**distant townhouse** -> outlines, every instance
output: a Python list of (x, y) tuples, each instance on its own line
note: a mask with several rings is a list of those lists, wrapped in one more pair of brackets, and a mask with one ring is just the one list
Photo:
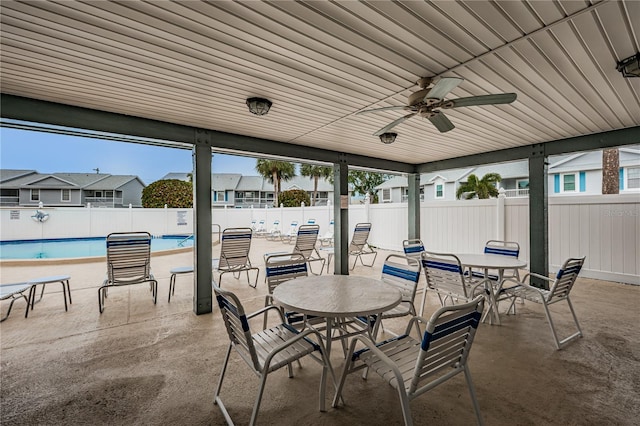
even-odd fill
[[(502, 179), (498, 186), (504, 189), (506, 197), (529, 197), (528, 161), (523, 161), (486, 165), (475, 167), (455, 169), (420, 175), (420, 193), (421, 201), (455, 201), (458, 187), (467, 181), (469, 175), (474, 174), (480, 179), (488, 173), (499, 173)], [(590, 195), (601, 194), (602, 182), (602, 150), (568, 155), (555, 156), (549, 157), (548, 178), (548, 196), (569, 195)], [(619, 148), (619, 177), (620, 193), (640, 193), (640, 146)], [(408, 197), (408, 185), (406, 176), (395, 176), (376, 187), (379, 200), (383, 203), (405, 202)]]
[[(212, 178), (212, 207), (255, 208), (274, 207), (274, 185), (261, 176), (244, 176), (240, 174), (222, 173), (213, 173)], [(311, 200), (314, 190), (314, 181), (308, 177), (296, 176), (289, 180), (281, 182), (281, 191), (297, 189), (307, 192)], [(326, 205), (333, 196), (333, 185), (324, 179), (319, 179), (317, 196), (315, 202), (315, 206)], [(189, 174), (173, 172), (166, 175), (161, 179), (170, 179), (189, 180)]]
[(139, 177), (132, 175), (117, 175), (94, 173), (63, 173), (43, 174), (33, 170), (22, 170), (0, 169), (0, 204), (4, 206), (19, 206), (32, 207), (40, 205), (52, 207), (85, 207), (89, 205), (96, 207), (141, 207), (142, 190), (146, 187)]

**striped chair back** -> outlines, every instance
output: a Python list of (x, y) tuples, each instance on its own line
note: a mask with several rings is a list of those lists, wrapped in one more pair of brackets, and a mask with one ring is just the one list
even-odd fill
[(214, 284), (213, 287), (229, 339), (242, 358), (258, 372), (261, 368), (245, 311), (239, 299), (232, 292), (226, 291)]
[(358, 223), (355, 227), (354, 233), (351, 240), (349, 248), (349, 252), (360, 252), (364, 247), (367, 243), (371, 228), (371, 223)]
[(570, 258), (566, 260), (562, 267), (557, 273), (554, 282), (550, 285), (549, 292), (547, 296), (547, 302), (550, 303), (555, 298), (562, 299), (568, 296), (580, 272), (585, 260), (585, 256), (581, 258)]
[(281, 283), (295, 278), (308, 276), (308, 272), (306, 260), (302, 254), (295, 253), (293, 254), (277, 254), (269, 256), (265, 259), (266, 276), (269, 294), (272, 294), (274, 289)]
[(403, 249), (406, 256), (415, 258), (420, 259), (423, 251), (425, 251), (423, 242), (419, 239), (409, 239), (403, 241)]
[(506, 256), (518, 257), (520, 249), (519, 244), (516, 242), (503, 241), (495, 240), (489, 240), (486, 244), (484, 250), (484, 254), (494, 254)]
[(149, 280), (151, 273), (150, 261), (151, 253), (151, 235), (147, 232), (134, 232), (132, 233), (112, 233), (108, 235), (106, 240), (107, 262), (107, 279), (110, 285), (127, 284), (132, 284)]
[(315, 246), (318, 238), (319, 230), (319, 225), (303, 225), (299, 227), (295, 244), (294, 253), (299, 253), (303, 255), (307, 260), (311, 256), (316, 249)]
[(395, 254), (390, 254), (385, 260), (382, 271), (382, 281), (396, 288), (401, 292), (403, 301), (409, 301), (413, 302), (415, 296), (420, 275), (420, 262), (414, 258), (407, 257)]
[(221, 251), (219, 265), (219, 269), (231, 269), (243, 267), (249, 263), (249, 253), (251, 245), (252, 233), (252, 228), (228, 228), (223, 231), (221, 245)]
[[(433, 387), (455, 374), (465, 368), (468, 357), (484, 307), (484, 297), (478, 296), (470, 302), (454, 306), (449, 306), (441, 308), (432, 315), (427, 325), (421, 344), (421, 349), (418, 358), (413, 379), (408, 392), (412, 394), (419, 390), (421, 383), (430, 382), (424, 386), (427, 390)], [(441, 376), (435, 380), (434, 376)]]
[(462, 297), (469, 301), (471, 296), (465, 283), (462, 266), (458, 257), (452, 254), (436, 253), (425, 251), (422, 254), (422, 264), (425, 274), (428, 288), (435, 290), (439, 294)]
[(312, 218), (309, 218), (306, 223), (306, 225), (315, 225), (316, 223), (316, 219)]

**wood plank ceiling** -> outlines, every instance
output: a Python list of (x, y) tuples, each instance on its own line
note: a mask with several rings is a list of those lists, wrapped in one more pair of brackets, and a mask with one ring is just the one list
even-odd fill
[[(640, 1), (500, 1), (370, 2), (340, 1), (281, 2), (57, 1), (1, 1), (1, 89), (3, 93), (296, 144), (417, 164), (640, 125), (640, 78), (624, 78), (616, 69), (616, 62), (636, 53), (639, 49)], [(405, 104), (420, 76), (465, 78), (446, 99), (505, 92), (518, 93), (513, 104), (452, 109), (446, 112), (456, 129), (440, 134), (428, 120), (415, 117), (395, 127), (398, 137), (394, 145), (383, 145), (373, 133), (405, 112), (388, 111), (356, 116), (355, 112), (370, 108)], [(257, 95), (273, 101), (272, 111), (262, 118), (249, 114), (244, 100)]]

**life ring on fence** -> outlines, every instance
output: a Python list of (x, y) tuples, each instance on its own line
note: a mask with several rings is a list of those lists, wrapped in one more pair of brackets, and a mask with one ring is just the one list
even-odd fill
[(38, 222), (42, 223), (47, 221), (50, 215), (40, 210), (36, 210), (34, 214), (30, 217), (36, 222)]

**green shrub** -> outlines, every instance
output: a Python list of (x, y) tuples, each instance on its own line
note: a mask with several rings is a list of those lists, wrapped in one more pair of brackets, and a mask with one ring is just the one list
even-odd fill
[(285, 207), (299, 207), (303, 201), (308, 207), (310, 204), (310, 198), (306, 191), (300, 190), (288, 190), (280, 193), (278, 207), (281, 203)]
[(193, 190), (192, 183), (170, 178), (169, 180), (160, 180), (152, 183), (143, 189), (142, 196), (142, 205), (146, 208), (162, 208), (166, 205), (170, 208), (188, 208), (193, 207)]

